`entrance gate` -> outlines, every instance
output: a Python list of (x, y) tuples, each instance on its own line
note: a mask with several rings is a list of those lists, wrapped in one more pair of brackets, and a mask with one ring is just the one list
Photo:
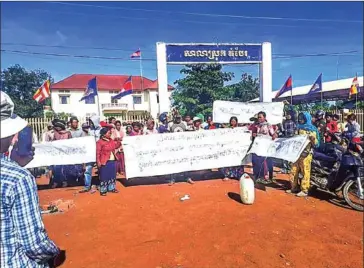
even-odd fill
[(204, 43), (198, 44), (170, 43), (168, 44), (160, 42), (156, 43), (157, 61), (158, 83), (159, 105), (159, 113), (170, 111), (170, 100), (168, 94), (168, 88), (167, 65), (170, 64), (178, 65), (195, 64), (259, 64), (260, 96), (260, 102), (271, 102), (272, 82), (272, 52), (271, 43), (267, 42), (260, 44), (234, 44), (236, 43), (222, 44)]

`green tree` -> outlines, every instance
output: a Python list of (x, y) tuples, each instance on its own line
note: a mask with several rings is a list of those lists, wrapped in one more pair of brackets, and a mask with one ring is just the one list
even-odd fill
[(15, 105), (14, 112), (20, 116), (25, 118), (32, 117), (36, 117), (43, 116), (43, 105), (50, 105), (50, 99), (48, 99), (43, 103), (38, 103), (32, 99), (35, 92), (42, 84), (46, 79), (50, 79), (52, 84), (53, 80), (50, 74), (43, 70), (34, 70), (28, 71), (24, 68), (19, 65), (15, 65), (1, 71), (1, 80), (2, 90), (8, 94), (11, 98)]
[(246, 73), (244, 73), (243, 75), (242, 73), (241, 81), (235, 84), (234, 84), (227, 86), (227, 87), (229, 94), (229, 100), (233, 101), (246, 102), (247, 102), (256, 98), (259, 97), (259, 79), (257, 78), (253, 78), (253, 76)]
[(205, 65), (201, 64), (197, 65), (188, 65), (180, 71), (185, 77), (175, 82), (176, 88), (172, 95), (173, 105), (177, 107), (182, 115), (188, 112), (195, 114), (199, 113), (206, 114), (212, 112), (212, 105), (215, 100), (227, 100), (229, 96), (229, 88), (225, 87), (223, 83), (230, 81), (233, 77), (233, 73), (229, 72), (224, 72), (221, 65), (218, 64), (214, 65)]

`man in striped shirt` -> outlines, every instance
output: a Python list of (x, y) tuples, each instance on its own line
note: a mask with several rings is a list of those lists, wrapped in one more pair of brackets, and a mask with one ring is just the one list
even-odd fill
[(54, 267), (54, 260), (58, 261), (59, 251), (57, 247), (48, 237), (43, 224), (39, 207), (39, 203), (35, 179), (28, 170), (22, 167), (32, 160), (34, 153), (30, 152), (28, 156), (20, 156), (17, 152), (17, 145), (14, 146), (10, 158), (5, 154), (9, 149), (13, 136), (27, 126), (26, 121), (13, 114), (14, 105), (9, 96), (1, 91), (0, 115), (1, 123), (1, 132), (0, 177), (1, 181), (0, 188), (1, 201), (0, 205), (1, 211), (1, 240), (0, 244), (1, 258), (1, 268), (34, 267), (49, 267), (49, 261)]

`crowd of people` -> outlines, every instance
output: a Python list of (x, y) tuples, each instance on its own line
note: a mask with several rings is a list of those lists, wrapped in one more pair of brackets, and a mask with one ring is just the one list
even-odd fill
[[(49, 167), (49, 174), (52, 188), (59, 187), (66, 187), (69, 181), (81, 180), (84, 176), (84, 188), (80, 193), (85, 193), (90, 191), (95, 192), (92, 186), (93, 167), (97, 167), (100, 194), (104, 196), (108, 193), (118, 193), (115, 183), (118, 174), (123, 176), (125, 172), (125, 160), (122, 145), (123, 138), (127, 136), (149, 135), (175, 132), (196, 131), (202, 131), (223, 128), (245, 127), (252, 132), (252, 140), (258, 136), (270, 136), (273, 140), (279, 137), (291, 137), (305, 134), (310, 137), (310, 143), (296, 163), (289, 163), (283, 160), (280, 167), (282, 173), (289, 174), (292, 186), (287, 192), (294, 193), (298, 196), (307, 196), (310, 185), (310, 172), (313, 149), (323, 143), (328, 143), (332, 141), (332, 133), (344, 133), (352, 139), (360, 139), (360, 127), (356, 120), (356, 115), (348, 113), (344, 115), (346, 122), (341, 122), (339, 115), (318, 111), (312, 115), (307, 112), (298, 113), (288, 104), (285, 109), (285, 116), (282, 124), (272, 125), (266, 120), (266, 114), (263, 110), (250, 119), (250, 123), (239, 123), (237, 117), (231, 117), (228, 124), (215, 124), (211, 115), (204, 117), (201, 113), (194, 116), (187, 114), (183, 117), (175, 109), (170, 113), (163, 113), (159, 115), (158, 122), (151, 118), (144, 122), (122, 123), (114, 117), (110, 117), (107, 121), (100, 121), (100, 117), (96, 115), (93, 116), (79, 128), (79, 120), (72, 116), (68, 122), (58, 119), (52, 120), (43, 136), (44, 142), (88, 136), (94, 136), (96, 144), (96, 163), (86, 163), (82, 165), (66, 165)], [(274, 182), (274, 163), (273, 159), (252, 154), (253, 179), (256, 183), (269, 184)], [(225, 182), (230, 179), (239, 179), (244, 172), (244, 166), (219, 168)], [(169, 179), (169, 185), (173, 185), (176, 181), (177, 176), (183, 176), (188, 183), (194, 184), (190, 171), (179, 174), (170, 174)], [(303, 177), (299, 183), (299, 176)]]
[[(125, 136), (156, 135), (171, 132), (198, 131), (206, 131), (221, 128), (232, 128), (245, 127), (251, 131), (251, 139), (264, 135), (274, 139), (281, 137), (291, 137), (304, 134), (309, 136), (309, 143), (295, 163), (284, 162), (282, 166), (284, 171), (290, 175), (291, 187), (286, 193), (296, 194), (299, 198), (307, 196), (310, 185), (311, 162), (313, 157), (313, 149), (324, 143), (334, 142), (332, 134), (341, 133), (355, 142), (361, 142), (360, 126), (356, 121), (356, 116), (349, 113), (345, 115), (346, 122), (340, 122), (339, 116), (321, 111), (316, 112), (313, 116), (307, 112), (296, 113), (290, 106), (285, 110), (285, 117), (282, 124), (273, 125), (268, 122), (264, 110), (250, 119), (250, 123), (239, 124), (237, 117), (231, 117), (229, 124), (215, 124), (211, 115), (205, 118), (200, 114), (194, 116), (188, 115), (182, 116), (175, 111), (170, 114), (164, 113), (159, 116), (159, 123), (150, 118), (143, 124), (136, 122), (125, 125), (114, 118), (110, 118), (106, 121), (100, 121), (100, 117), (95, 115), (79, 127), (79, 120), (72, 116), (68, 122), (59, 119), (55, 119), (49, 123), (46, 130), (42, 136), (43, 142), (47, 142), (91, 136), (95, 138), (96, 148), (96, 163), (85, 163), (81, 165), (57, 165), (47, 168), (52, 187), (66, 187), (71, 180), (83, 180), (84, 186), (83, 193), (92, 191), (92, 180), (93, 170), (98, 173), (100, 195), (105, 196), (109, 193), (118, 193), (115, 183), (117, 175), (125, 173), (125, 165), (122, 141)], [(48, 238), (42, 221), (37, 192), (36, 182), (30, 171), (24, 168), (33, 158), (34, 151), (25, 156), (18, 154), (17, 144), (18, 134), (27, 125), (26, 121), (13, 114), (14, 105), (9, 96), (1, 92), (1, 197), (1, 260), (5, 267), (36, 267), (57, 266), (62, 260), (61, 250)], [(274, 182), (273, 168), (274, 164), (273, 159), (252, 155), (253, 177), (255, 183), (269, 184)], [(225, 180), (239, 179), (244, 172), (244, 166), (233, 166), (219, 169)], [(189, 183), (193, 184), (190, 171), (182, 174)], [(171, 174), (170, 179), (170, 185), (175, 183), (176, 174)]]

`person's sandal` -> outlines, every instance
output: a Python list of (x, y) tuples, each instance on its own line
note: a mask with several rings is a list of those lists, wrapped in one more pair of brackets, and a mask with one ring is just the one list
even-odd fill
[(106, 193), (100, 193), (101, 196), (106, 196), (108, 194)]
[(118, 193), (120, 192), (116, 189), (109, 191), (111, 193)]
[(222, 178), (222, 181), (227, 181), (231, 180), (227, 177), (226, 176), (223, 180)]
[(187, 183), (191, 184), (195, 184), (195, 182), (190, 178), (188, 178), (187, 181)]

